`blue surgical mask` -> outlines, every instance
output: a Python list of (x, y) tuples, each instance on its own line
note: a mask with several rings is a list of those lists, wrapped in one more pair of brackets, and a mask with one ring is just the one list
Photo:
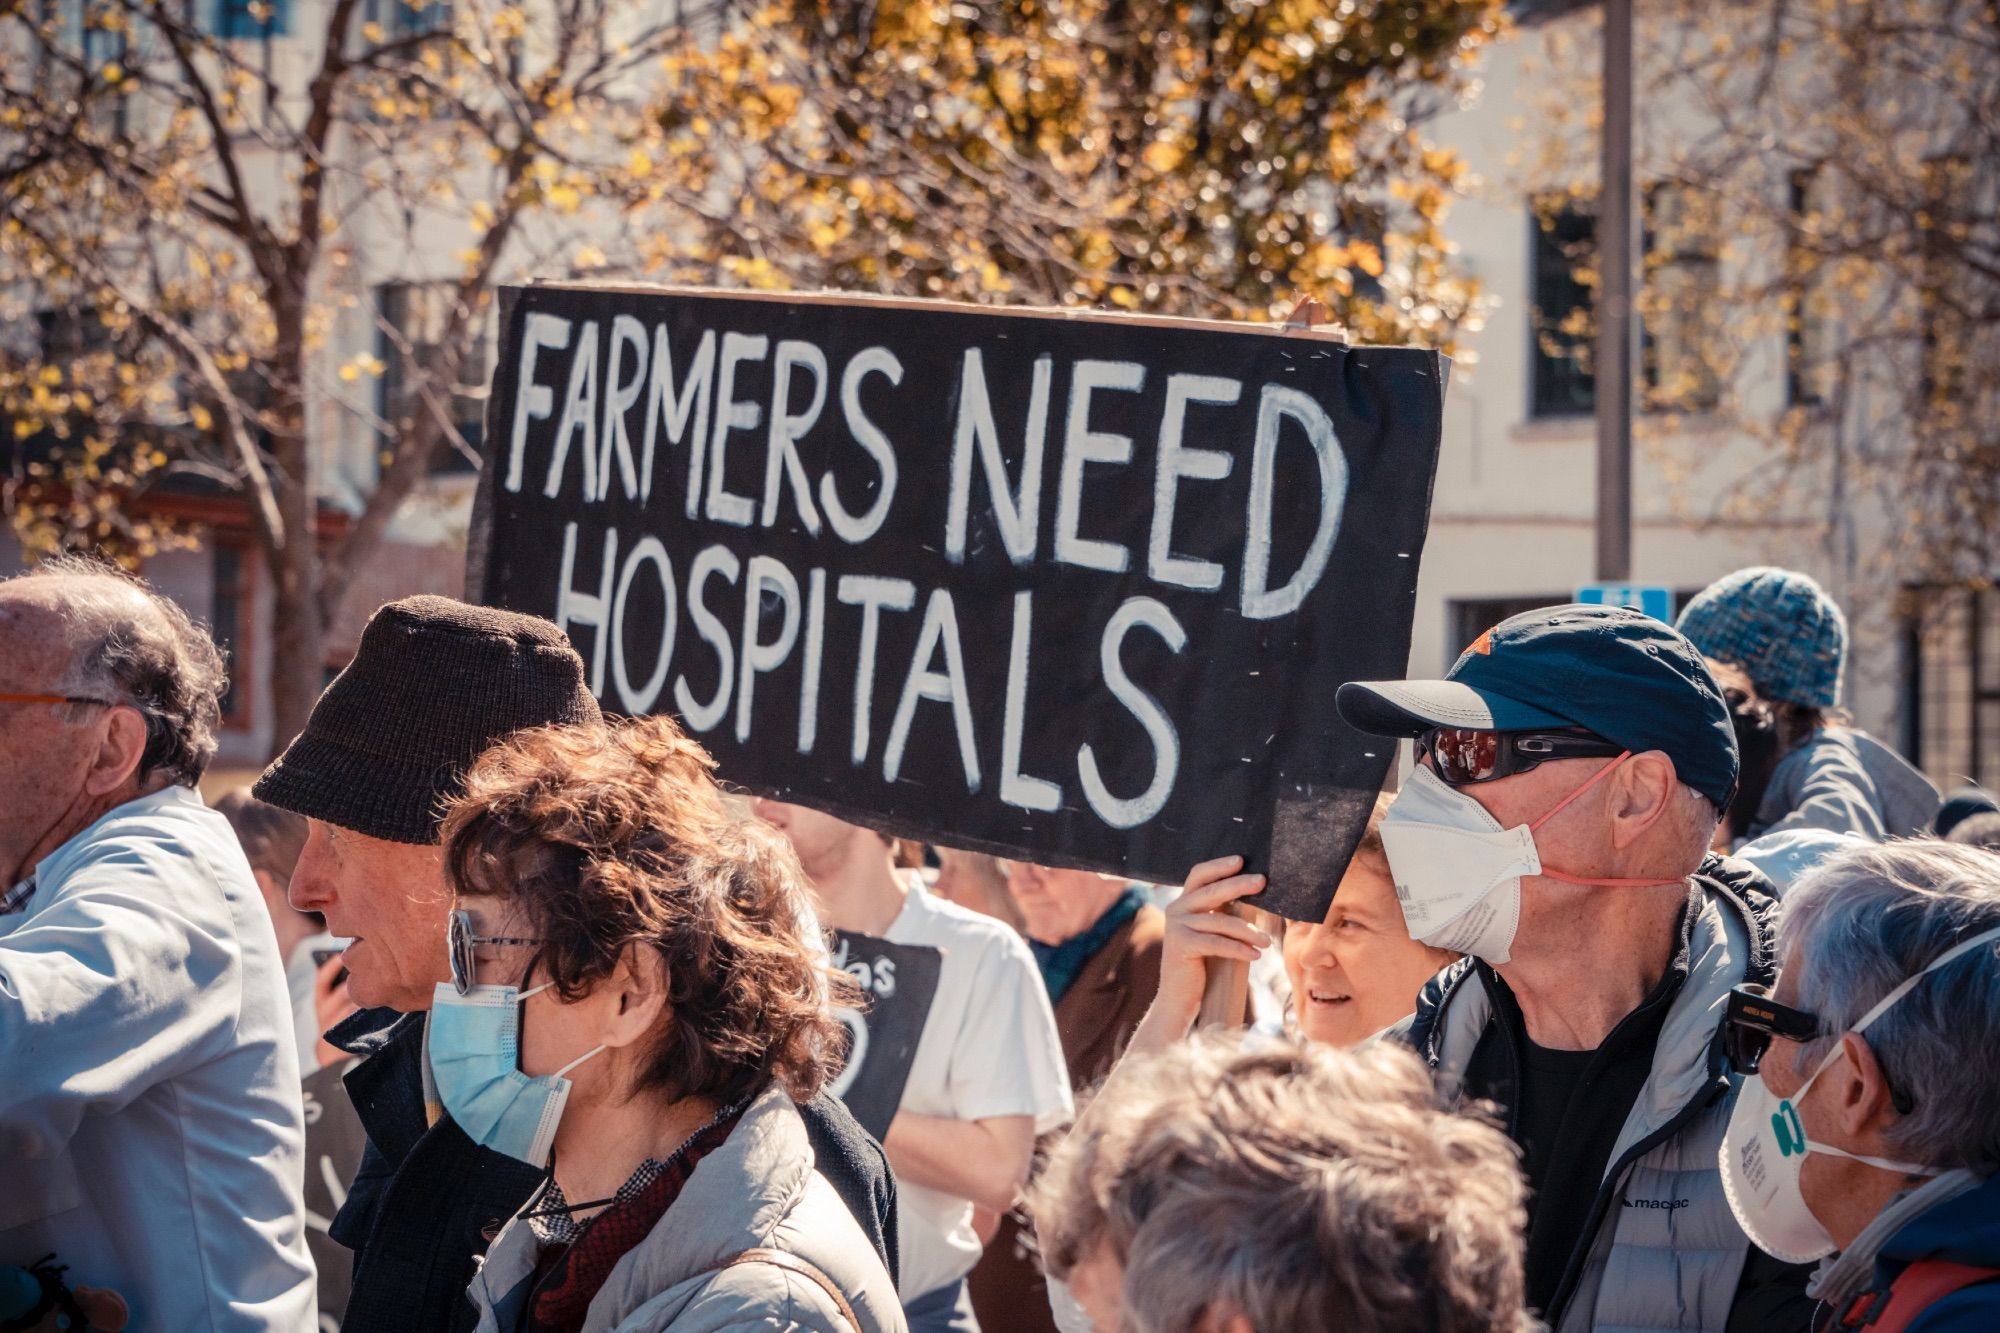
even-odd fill
[(458, 1127), (477, 1144), (539, 1168), (547, 1167), (554, 1134), (572, 1085), (565, 1075), (606, 1048), (598, 1045), (550, 1076), (528, 1076), (519, 1067), (520, 1006), (528, 998), (549, 988), (551, 982), (523, 992), (512, 986), (476, 986), (463, 996), (448, 982), (436, 986), (426, 1037), (428, 1061), (439, 1099)]

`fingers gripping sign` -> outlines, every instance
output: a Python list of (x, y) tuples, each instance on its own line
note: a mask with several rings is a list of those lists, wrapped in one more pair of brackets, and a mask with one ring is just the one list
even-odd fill
[(1180, 896), (1167, 907), (1159, 988), (1153, 1005), (1132, 1042), (1132, 1051), (1155, 1049), (1182, 1039), (1201, 1017), (1204, 1024), (1241, 1022), (1248, 966), (1275, 942), (1268, 932), (1236, 913), (1252, 910), (1240, 906), (1240, 900), (1264, 890), (1267, 882), (1264, 875), (1242, 873), (1243, 857), (1231, 856), (1205, 861), (1190, 870)]

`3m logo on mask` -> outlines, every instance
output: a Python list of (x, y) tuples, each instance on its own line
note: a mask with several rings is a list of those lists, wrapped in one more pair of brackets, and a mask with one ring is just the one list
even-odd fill
[(1787, 1158), (1806, 1152), (1807, 1138), (1796, 1109), (1791, 1101), (1786, 1101), (1781, 1104), (1779, 1111), (1772, 1116), (1774, 1135), (1782, 1156)]

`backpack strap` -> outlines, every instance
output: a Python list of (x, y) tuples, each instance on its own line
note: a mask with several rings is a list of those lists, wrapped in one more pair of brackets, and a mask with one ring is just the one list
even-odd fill
[(1840, 1330), (1868, 1329), (1870, 1333), (1903, 1333), (1917, 1317), (1932, 1305), (1961, 1290), (2000, 1277), (2000, 1268), (1967, 1265), (1938, 1259), (1924, 1259), (1909, 1263), (1887, 1288), (1866, 1292), (1851, 1303), (1834, 1324)]
[(809, 1261), (792, 1253), (772, 1248), (751, 1248), (726, 1259), (707, 1271), (718, 1272), (744, 1264), (761, 1263), (780, 1268), (805, 1278), (819, 1287), (836, 1306), (840, 1314), (853, 1333), (862, 1333), (861, 1326), (847, 1299), (829, 1276)]

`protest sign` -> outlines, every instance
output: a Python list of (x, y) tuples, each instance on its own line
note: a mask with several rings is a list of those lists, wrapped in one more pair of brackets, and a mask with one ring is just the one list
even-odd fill
[(308, 1245), (317, 1273), (318, 1330), (322, 1333), (338, 1333), (350, 1295), (353, 1253), (329, 1237), (331, 1222), (347, 1199), (349, 1185), (359, 1169), (367, 1136), (342, 1080), (352, 1061), (343, 1060), (303, 1076), (302, 1101), (306, 1125), (304, 1195)]
[(836, 297), (542, 286), (506, 290), (467, 580), (475, 599), (552, 618), (569, 633), (607, 710), (675, 713), (740, 786), (915, 838), (1175, 883), (1202, 858), (1238, 852), (1273, 881), (1262, 905), (1293, 917), (1318, 917), (1359, 837), (1394, 748), (1346, 727), (1333, 702), (1343, 680), (1403, 675), (1441, 426), (1446, 360), (1420, 349), (1350, 348), (1325, 335), (1270, 327)]
[(833, 967), (848, 973), (865, 996), (862, 1009), (842, 1008), (835, 1012), (848, 1030), (849, 1044), (842, 1070), (829, 1087), (868, 1133), (881, 1140), (900, 1105), (918, 1044), (935, 995), (941, 970), (942, 950), (927, 946), (899, 944), (853, 932), (834, 931)]

